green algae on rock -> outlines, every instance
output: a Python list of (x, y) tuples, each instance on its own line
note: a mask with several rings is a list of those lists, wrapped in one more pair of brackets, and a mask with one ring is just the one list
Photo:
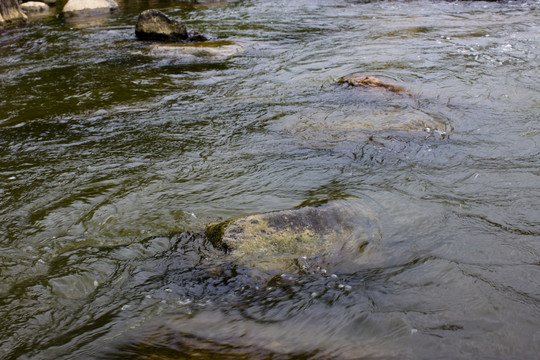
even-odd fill
[(381, 236), (378, 220), (369, 208), (356, 198), (343, 199), (302, 205), (293, 209), (251, 215), (237, 218), (209, 226), (206, 231), (206, 236), (215, 246), (224, 250), (236, 261), (244, 265), (265, 269), (285, 269), (298, 259), (318, 259), (325, 263), (335, 263), (345, 260), (354, 262), (370, 245), (378, 242)]

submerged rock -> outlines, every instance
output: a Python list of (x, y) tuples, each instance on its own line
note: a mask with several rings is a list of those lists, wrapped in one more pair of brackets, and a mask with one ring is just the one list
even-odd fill
[(34, 1), (30, 1), (22, 4), (21, 5), (21, 9), (26, 13), (34, 13), (45, 12), (50, 10), (50, 8), (47, 4), (43, 2)]
[(314, 261), (330, 266), (346, 262), (358, 263), (358, 259), (370, 246), (379, 241), (381, 235), (378, 220), (370, 210), (356, 198), (349, 198), (321, 203), (304, 205), (294, 209), (245, 216), (209, 226), (205, 234), (215, 247), (222, 248), (237, 262), (246, 266), (250, 266), (265, 270), (286, 270), (303, 261)]
[(205, 36), (197, 32), (189, 33), (187, 27), (182, 23), (178, 21), (169, 19), (164, 13), (158, 10), (152, 9), (144, 11), (139, 15), (136, 26), (135, 33), (139, 40), (152, 40), (173, 42), (192, 41), (205, 41), (208, 39)]
[(390, 151), (397, 144), (410, 141), (441, 140), (447, 138), (447, 132), (452, 129), (444, 115), (444, 107), (439, 102), (429, 98), (412, 94), (403, 88), (399, 86), (373, 76), (354, 74), (340, 78), (336, 83), (348, 85), (347, 87), (338, 87), (334, 86), (328, 96), (332, 96), (329, 101), (340, 101), (340, 107), (322, 105), (285, 117), (286, 131), (302, 141), (306, 146), (318, 148), (334, 148), (342, 145), (346, 148), (352, 146), (356, 149), (363, 146), (388, 147)]
[(62, 11), (64, 16), (76, 16), (93, 15), (102, 13), (106, 13), (114, 10), (118, 8), (118, 4), (113, 0), (69, 0), (64, 7)]
[(143, 54), (158, 57), (164, 57), (191, 60), (221, 60), (242, 52), (244, 48), (242, 45), (226, 41), (208, 41), (201, 43), (191, 43), (155, 44), (143, 50)]
[(396, 85), (387, 82), (383, 80), (376, 77), (362, 74), (354, 74), (343, 77), (338, 80), (338, 83), (343, 83), (352, 86), (368, 88), (376, 88), (383, 89), (388, 91), (410, 95), (406, 90)]

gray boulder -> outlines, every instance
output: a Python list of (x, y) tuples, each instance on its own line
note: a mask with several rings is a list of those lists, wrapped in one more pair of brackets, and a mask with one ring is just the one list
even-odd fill
[(139, 15), (136, 26), (135, 33), (139, 40), (153, 40), (174, 42), (181, 41), (187, 41), (189, 38), (189, 34), (186, 26), (182, 23), (168, 18), (165, 14), (158, 10), (153, 9), (144, 11)]
[(263, 270), (272, 270), (285, 271), (293, 269), (300, 262), (310, 263), (314, 261), (318, 264), (331, 267), (346, 263), (359, 263), (366, 251), (372, 248), (380, 240), (381, 232), (377, 218), (367, 206), (355, 198), (343, 199), (313, 204), (307, 204), (294, 209), (277, 211), (246, 216), (211, 225), (206, 229), (206, 235), (215, 247), (223, 249), (232, 259), (242, 265), (254, 267)]

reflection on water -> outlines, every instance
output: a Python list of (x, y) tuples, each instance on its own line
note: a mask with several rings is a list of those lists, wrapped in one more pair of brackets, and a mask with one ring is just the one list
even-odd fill
[[(260, 0), (211, 3), (143, 1), (124, 3), (110, 16), (69, 21), (52, 16), (39, 18), (24, 27), (1, 30), (0, 37), (0, 350), (0, 359), (37, 358), (292, 358), (534, 358), (539, 351), (540, 207), (539, 137), (540, 51), (538, 2), (441, 2), (271, 1)], [(382, 237), (376, 257), (368, 257), (355, 269), (299, 261), (297, 267), (275, 274), (232, 262), (201, 235), (205, 225), (244, 215), (292, 208), (306, 201), (343, 198), (346, 194), (364, 199), (379, 219)], [(152, 58), (140, 54), (150, 43), (135, 41), (134, 26), (138, 13), (149, 7), (158, 8), (206, 35), (247, 45), (245, 51), (230, 58), (192, 63), (172, 58)], [(412, 97), (336, 86), (339, 77), (360, 72), (383, 78), (406, 89)]]

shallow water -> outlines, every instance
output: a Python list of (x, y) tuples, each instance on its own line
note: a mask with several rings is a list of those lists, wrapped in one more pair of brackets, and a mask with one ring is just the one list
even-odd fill
[[(49, 16), (39, 17), (25, 27), (3, 30), (0, 38), (0, 359), (140, 358), (375, 358), (394, 359), (471, 358), (535, 358), (540, 350), (540, 14), (538, 1), (490, 3), (420, 1), (390, 2), (252, 0), (197, 5), (166, 2), (128, 2), (110, 16), (64, 20)], [(197, 234), (203, 225), (242, 215), (294, 207), (303, 202), (357, 196), (377, 214), (383, 232), (378, 252), (350, 271), (311, 266), (280, 274), (265, 274), (234, 264)], [(134, 25), (139, 12), (150, 7), (163, 9), (168, 15), (184, 20), (188, 27), (220, 39), (242, 43), (247, 50), (228, 59), (191, 61), (144, 56), (140, 51), (149, 44), (135, 41)], [(412, 97), (365, 91), (334, 84), (338, 78), (358, 71), (388, 79), (412, 93)], [(387, 130), (379, 124), (427, 118), (437, 124), (440, 137), (422, 127), (417, 131)]]

